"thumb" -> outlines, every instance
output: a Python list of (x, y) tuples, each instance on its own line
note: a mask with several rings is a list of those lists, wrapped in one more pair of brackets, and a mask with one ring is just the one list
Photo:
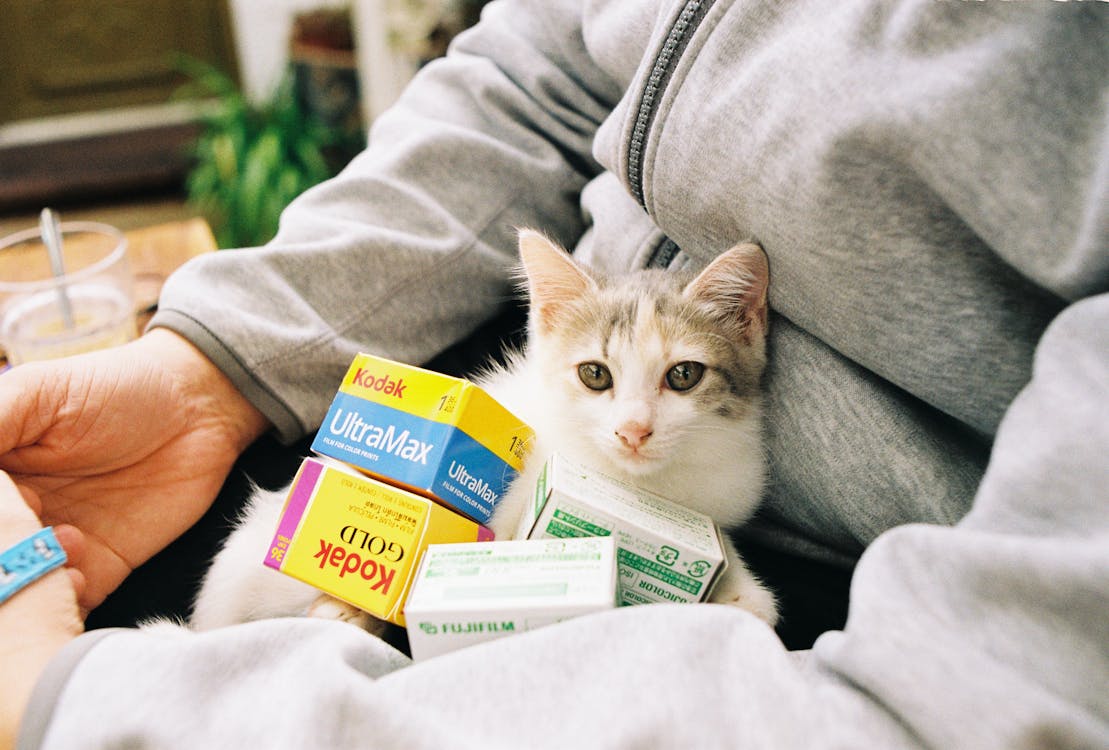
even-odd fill
[(50, 368), (37, 363), (29, 363), (12, 368), (0, 376), (0, 456), (22, 445), (32, 442), (43, 430), (48, 422), (43, 416), (54, 411), (48, 404), (52, 399), (49, 391), (51, 379), (48, 372)]
[(121, 347), (54, 360), (21, 364), (0, 377), (0, 468), (19, 474), (60, 471), (66, 468), (63, 462), (75, 457), (88, 461), (100, 436), (126, 434), (126, 424), (120, 419), (105, 419), (104, 407), (108, 399), (120, 400), (120, 394), (126, 390), (124, 383), (129, 365)]
[(82, 406), (88, 402), (87, 393), (75, 393), (73, 389), (72, 364), (67, 360), (21, 364), (0, 376), (0, 468), (20, 473), (27, 469), (26, 460), (34, 456), (20, 455), (20, 449), (45, 446), (44, 441), (50, 439), (51, 430), (59, 424), (80, 414)]

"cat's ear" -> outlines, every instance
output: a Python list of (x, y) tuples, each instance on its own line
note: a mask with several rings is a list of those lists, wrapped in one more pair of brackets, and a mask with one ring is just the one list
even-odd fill
[(543, 331), (553, 330), (564, 307), (595, 287), (596, 283), (582, 268), (575, 263), (566, 251), (540, 233), (530, 229), (522, 229), (519, 233), (519, 252), (523, 264), (533, 319)]
[(738, 337), (749, 343), (755, 338), (765, 336), (767, 329), (769, 268), (766, 254), (757, 244), (743, 243), (733, 247), (716, 258), (692, 281), (685, 287), (683, 294), (688, 298), (706, 302), (724, 325), (732, 329)]

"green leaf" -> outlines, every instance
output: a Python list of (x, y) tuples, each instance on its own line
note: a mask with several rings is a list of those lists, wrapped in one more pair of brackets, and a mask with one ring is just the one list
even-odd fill
[(201, 117), (201, 131), (191, 151), (195, 162), (186, 182), (189, 200), (210, 219), (220, 247), (245, 247), (263, 244), (275, 234), (280, 214), (287, 204), (307, 188), (332, 176), (336, 170), (328, 161), (326, 148), (350, 145), (350, 135), (316, 122), (302, 107), (294, 91), (292, 71), (289, 67), (270, 99), (260, 105), (248, 102), (229, 77), (203, 61), (182, 57), (174, 65), (191, 79), (182, 89), (217, 97), (220, 106)]

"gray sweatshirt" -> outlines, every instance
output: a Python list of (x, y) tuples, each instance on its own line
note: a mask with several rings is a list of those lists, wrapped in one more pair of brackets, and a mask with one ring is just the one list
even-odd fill
[(515, 226), (542, 228), (606, 271), (656, 265), (699, 267), (740, 239), (758, 239), (770, 256), (772, 309), (766, 438), (772, 475), (764, 512), (749, 532), (771, 544), (835, 563), (857, 561), (846, 629), (822, 636), (811, 651), (792, 655), (751, 615), (716, 605), (633, 607), (510, 638), (413, 666), (389, 647), (345, 624), (281, 619), (192, 636), (119, 631), (84, 635), (55, 661), (36, 694), (22, 739), (26, 747), (166, 746), (473, 747), (978, 747), (1109, 746), (1109, 205), (1109, 6), (1094, 3), (758, 2), (739, 0), (522, 0), (494, 3), (444, 60), (429, 65), (372, 129), (370, 147), (337, 178), (306, 193), (285, 212), (278, 237), (266, 247), (223, 252), (191, 262), (167, 283), (154, 325), (176, 329), (202, 348), (290, 440), (316, 429), (347, 365), (358, 350), (423, 363), (491, 318), (512, 294)]

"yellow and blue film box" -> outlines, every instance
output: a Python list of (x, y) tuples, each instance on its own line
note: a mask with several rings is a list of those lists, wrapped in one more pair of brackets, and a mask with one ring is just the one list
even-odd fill
[(428, 499), (364, 475), (336, 462), (308, 457), (303, 462), (291, 486), (264, 564), (382, 618), (404, 626), (403, 605), (424, 550), (431, 544), (489, 541), (493, 535), (489, 529)]
[(409, 490), (425, 494), (479, 522), (487, 522), (497, 501), (519, 470), (533, 439), (534, 431), (472, 382), (362, 353), (354, 359), (313, 442), (312, 450)]

